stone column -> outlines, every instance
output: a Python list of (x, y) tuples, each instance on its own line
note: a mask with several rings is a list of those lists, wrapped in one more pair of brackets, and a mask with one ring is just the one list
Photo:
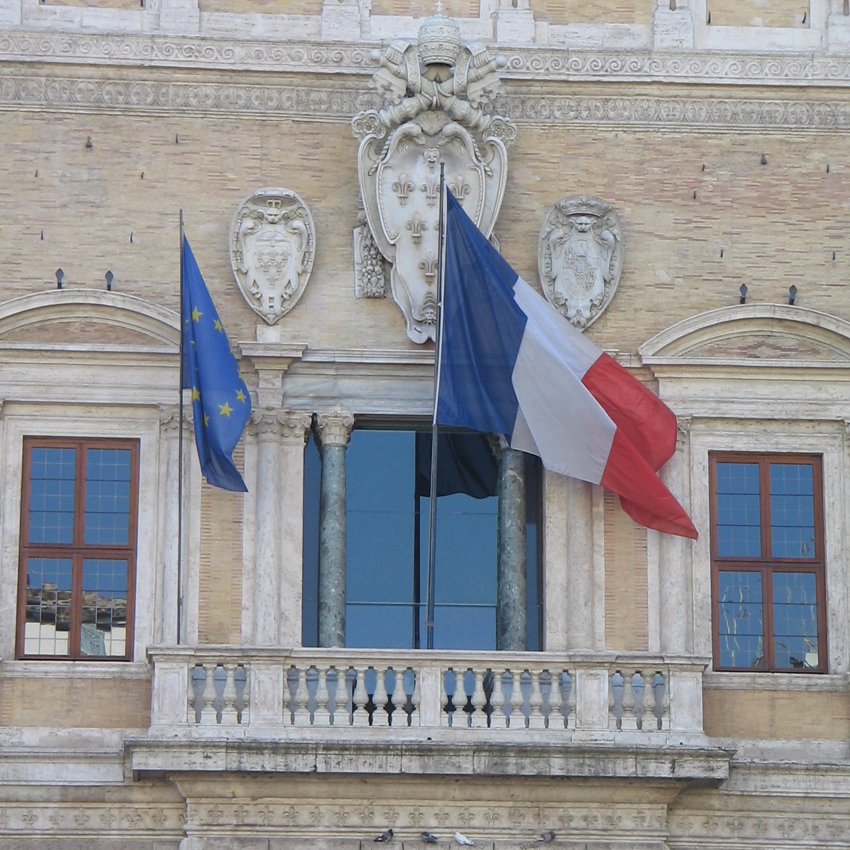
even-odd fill
[(567, 621), (567, 650), (595, 650), (594, 607), (592, 484), (569, 477), (567, 487), (567, 533), (566, 537), (567, 559), (567, 607), (564, 615)]
[[(660, 627), (661, 649), (664, 654), (684, 654), (689, 652), (692, 614), (691, 610), (690, 577), (691, 564), (690, 553), (690, 542), (685, 538), (663, 533), (660, 537), (659, 567), (660, 589)], [(680, 502), (687, 512), (690, 508), (689, 468), (690, 464), (689, 441), (690, 418), (678, 417), (678, 435), (676, 452), (661, 470), (661, 478), (670, 491)]]
[(497, 649), (525, 652), (527, 645), (526, 570), (526, 505), (525, 458), (523, 453), (506, 447), (501, 453), (498, 500), (499, 536), (497, 601)]
[(324, 647), (343, 647), (345, 642), (346, 584), (346, 503), (345, 480), (345, 450), (354, 421), (351, 414), (319, 414), (317, 422), (322, 461), (320, 512), (319, 591), (319, 646)]
[(259, 409), (252, 412), (251, 420), (257, 439), (256, 534), (254, 589), (254, 625), (253, 642), (259, 646), (276, 646), (278, 641), (279, 621), (281, 535), (280, 530), (280, 458), (282, 427), (276, 410)]

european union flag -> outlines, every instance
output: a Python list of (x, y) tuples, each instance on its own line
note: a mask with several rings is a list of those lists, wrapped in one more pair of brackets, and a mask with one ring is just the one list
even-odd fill
[(220, 320), (188, 242), (184, 236), (182, 264), (182, 313), (183, 317), (182, 340), (182, 388), (191, 389), (196, 443), (203, 475), (210, 484), (227, 490), (247, 492), (247, 488), (232, 460), (232, 453), (240, 438), (251, 412), (250, 396)]

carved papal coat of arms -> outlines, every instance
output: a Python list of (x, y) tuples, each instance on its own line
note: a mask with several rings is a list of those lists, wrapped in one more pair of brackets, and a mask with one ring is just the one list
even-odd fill
[(238, 206), (232, 221), (230, 231), (230, 247), (232, 268), (239, 288), (251, 308), (269, 324), (273, 324), (293, 308), (303, 293), (312, 269), (315, 247), (315, 237), (312, 217), (309, 210), (299, 196), (290, 190), (279, 188), (264, 188), (250, 195)]
[[(417, 343), (435, 339), (438, 280), (440, 164), (445, 163), (446, 184), (485, 236), (490, 237), (501, 205), (507, 177), (507, 146), (515, 137), (515, 126), (506, 118), (485, 114), (480, 107), (495, 95), (499, 82), (495, 71), (504, 64), (504, 58), (491, 59), (483, 45), (462, 45), (457, 23), (438, 14), (426, 20), (420, 30), (418, 44), (395, 40), (380, 58), (381, 68), (374, 76), (375, 84), (388, 100), (387, 108), (359, 113), (353, 120), (353, 131), (359, 140), (358, 173), (366, 221), (376, 247), (389, 266), (392, 295), (405, 317), (408, 336)], [(382, 292), (375, 285), (374, 262), (366, 269), (356, 268), (358, 294), (373, 296)], [(360, 264), (369, 253), (361, 227), (355, 231), (355, 255)]]
[(605, 309), (615, 293), (621, 273), (623, 261), (622, 238), (619, 218), (611, 205), (600, 199), (588, 196), (576, 196), (562, 199), (551, 208), (544, 219), (539, 242), (538, 259), (540, 278), (546, 298), (573, 324), (582, 329), (593, 323)]

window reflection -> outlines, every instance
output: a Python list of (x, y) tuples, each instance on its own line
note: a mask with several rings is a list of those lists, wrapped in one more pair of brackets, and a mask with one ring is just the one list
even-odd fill
[[(361, 429), (353, 430), (346, 452), (346, 646), (393, 649), (425, 647), (431, 431)], [(434, 648), (495, 649), (496, 636), (498, 501), (497, 497), (498, 461), (486, 434), (440, 434), (438, 488)], [(319, 499), (321, 464), (318, 447), (311, 435), (305, 452), (304, 529), (304, 645), (317, 644), (317, 612)], [(529, 649), (539, 648), (538, 548), (539, 480), (536, 458), (527, 463)]]

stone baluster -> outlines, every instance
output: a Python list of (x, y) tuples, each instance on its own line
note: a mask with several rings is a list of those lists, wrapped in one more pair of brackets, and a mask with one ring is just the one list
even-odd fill
[(346, 505), (345, 478), (345, 451), (355, 419), (349, 414), (320, 414), (316, 420), (322, 458), (320, 513), (319, 595), (319, 645), (323, 647), (343, 647), (345, 643), (346, 587)]
[(222, 664), (225, 674), (223, 695), (224, 705), (222, 711), (222, 725), (236, 725), (237, 721), (237, 712), (235, 707), (236, 695), (236, 688), (234, 679), (236, 668), (236, 662), (227, 661)]
[(540, 682), (541, 670), (529, 669), (529, 673), (531, 680), (531, 688), (529, 698), (529, 708), (528, 727), (532, 729), (543, 729), (546, 725), (546, 718), (542, 711), (543, 703), (543, 696)]
[[(412, 708), (409, 721), (411, 726), (418, 726), (422, 723), (420, 710), (421, 698), (420, 684), (422, 677), (422, 668), (413, 669), (414, 682), (413, 683), (413, 691), (411, 696)], [(435, 725), (439, 725), (439, 718), (438, 718)], [(439, 680), (439, 670), (436, 679)]]
[(386, 689), (385, 676), (385, 668), (381, 665), (374, 668), (376, 679), (375, 691), (372, 697), (372, 700), (375, 707), (372, 718), (372, 725), (378, 727), (385, 727), (390, 726), (389, 715), (386, 709), (389, 696)]
[(485, 710), (487, 699), (483, 684), (485, 672), (482, 668), (474, 670), (474, 685), (473, 692), (471, 696), (472, 705), (474, 710), (470, 716), (470, 725), (474, 728), (486, 728), (488, 724)]
[(569, 673), (569, 679), (564, 682), (565, 691), (564, 698), (566, 705), (566, 711), (562, 710), (566, 717), (567, 729), (575, 729), (577, 724), (577, 691), (578, 687), (576, 671), (574, 670)]
[(201, 725), (217, 725), (216, 711), (214, 705), (216, 699), (215, 686), (215, 673), (217, 665), (214, 663), (205, 663), (203, 666), (205, 677), (203, 696), (203, 712), (201, 716)]
[(453, 725), (454, 721), (454, 714), (460, 713), (462, 707), (457, 707), (458, 692), (460, 684), (458, 677), (455, 674), (455, 691), (452, 701), (455, 706), (455, 712), (448, 712), (448, 706), (450, 699), (446, 685), (446, 676), (450, 672), (454, 674), (453, 668), (448, 668), (448, 670), (442, 671), (439, 677), (440, 689), (440, 705), (441, 707), (439, 725)]
[(527, 647), (526, 536), (526, 507), (525, 456), (523, 452), (506, 448), (502, 450), (500, 463), (498, 511), (499, 533), (497, 595), (497, 647), (502, 650), (525, 651)]
[(654, 672), (649, 672), (644, 678), (644, 686), (642, 698), (642, 728), (647, 731), (658, 731), (657, 720), (654, 712), (655, 704), (655, 692), (653, 683), (655, 678)]
[(647, 692), (651, 690), (648, 681), (641, 671), (637, 671), (632, 677), (631, 681), (631, 685), (634, 701), (634, 706), (633, 711), (635, 718), (637, 728), (641, 730), (645, 728), (645, 701), (647, 696)]
[(613, 730), (620, 729), (622, 724), (623, 709), (622, 702), (624, 690), (624, 678), (620, 670), (616, 670), (609, 678), (610, 685), (609, 692), (609, 728)]
[(526, 724), (526, 719), (523, 712), (524, 700), (524, 696), (522, 692), (522, 671), (518, 669), (510, 670), (512, 678), (511, 691), (509, 703), (511, 712), (509, 719), (509, 727), (515, 729), (520, 728), (524, 728)]
[(313, 718), (313, 725), (322, 727), (331, 725), (332, 719), (328, 706), (330, 699), (330, 695), (327, 684), (328, 667), (321, 665), (317, 665), (315, 669), (317, 674), (317, 684), (315, 696), (315, 708)]
[[(653, 689), (655, 697), (654, 702), (654, 712), (658, 722), (658, 728), (665, 730), (670, 729), (669, 671), (666, 677), (659, 672), (653, 678)], [(659, 680), (656, 685), (656, 679)]]
[(190, 685), (188, 693), (188, 706), (189, 710), (188, 715), (192, 723), (200, 724), (203, 713), (204, 701), (204, 690), (206, 683), (205, 671), (201, 665), (197, 664), (189, 668), (189, 673)]
[(632, 731), (638, 728), (635, 713), (636, 698), (632, 688), (634, 676), (627, 671), (622, 674), (623, 681), (621, 703), (622, 713), (620, 727), (623, 731)]
[(551, 729), (561, 729), (565, 728), (564, 715), (562, 711), (563, 700), (561, 688), (561, 678), (562, 674), (560, 670), (556, 669), (549, 672), (551, 685), (548, 703), (549, 713), (548, 711), (547, 727)]
[(307, 668), (302, 666), (297, 669), (297, 685), (294, 700), (293, 725), (298, 726), (307, 726), (311, 725), (311, 719), (309, 709), (309, 691), (307, 681)]
[(359, 727), (365, 727), (369, 725), (369, 713), (366, 707), (369, 699), (365, 681), (368, 669), (368, 665), (358, 665), (354, 667), (356, 675), (356, 681), (352, 699), (353, 725)]
[(394, 683), (392, 694), (393, 711), (391, 717), (391, 723), (393, 727), (399, 727), (406, 726), (408, 716), (405, 710), (407, 700), (407, 696), (404, 686), (405, 669), (400, 665), (392, 668)]
[(504, 695), (503, 684), (504, 669), (495, 669), (493, 672), (493, 690), (490, 700), (492, 711), (490, 721), (491, 728), (506, 728), (508, 724), (508, 719), (503, 709), (506, 700)]

